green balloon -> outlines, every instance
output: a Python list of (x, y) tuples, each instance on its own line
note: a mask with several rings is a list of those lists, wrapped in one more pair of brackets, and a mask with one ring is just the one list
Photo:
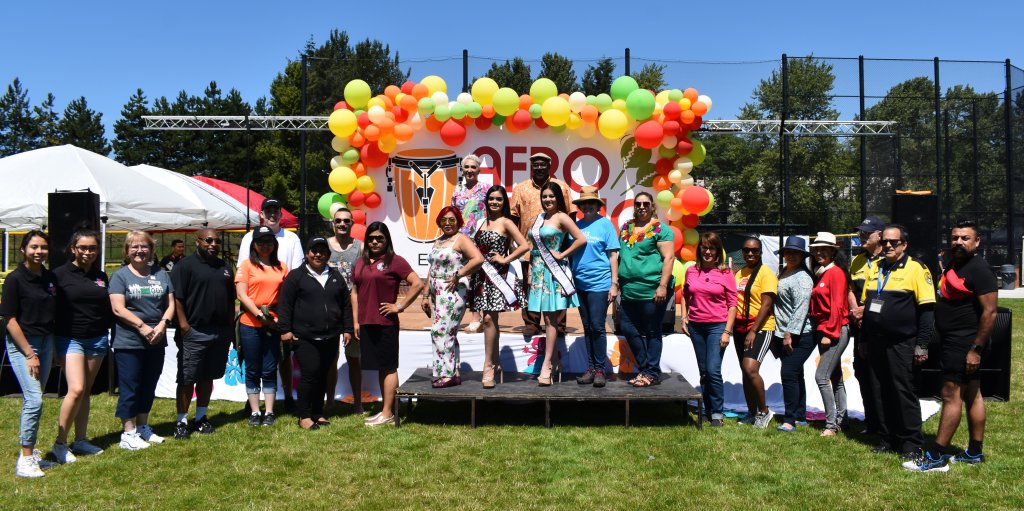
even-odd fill
[(539, 78), (531, 85), (529, 93), (534, 103), (542, 104), (547, 99), (558, 95), (557, 85), (551, 80), (547, 78)]
[(360, 158), (360, 153), (359, 149), (351, 148), (342, 153), (342, 160), (346, 165), (350, 165), (356, 163)]
[(506, 121), (506, 117), (502, 115), (496, 113), (492, 119), (492, 125), (497, 126), (502, 126)]
[(683, 92), (679, 89), (670, 89), (668, 96), (668, 100), (676, 102), (683, 98)]
[(659, 145), (658, 151), (659, 155), (663, 158), (672, 158), (676, 156), (677, 152), (675, 147), (666, 147), (663, 145)]
[(456, 103), (450, 107), (451, 118), (458, 120), (463, 119), (466, 115), (466, 106), (460, 103)]
[(627, 111), (632, 117), (638, 121), (643, 121), (649, 119), (655, 110), (655, 96), (645, 89), (637, 89), (628, 94), (626, 101), (626, 107)]
[(437, 105), (434, 109), (434, 114), (433, 114), (438, 121), (443, 122), (447, 121), (451, 116), (451, 111), (447, 103), (442, 105)]
[(608, 109), (611, 108), (613, 100), (608, 94), (602, 93), (597, 95), (595, 99), (595, 105), (598, 109), (602, 113)]
[(466, 108), (466, 114), (471, 118), (475, 119), (479, 117), (482, 113), (482, 106), (476, 102), (471, 102)]
[(541, 117), (542, 111), (542, 106), (536, 103), (531, 105), (528, 111), (532, 119), (536, 119)]
[(639, 85), (636, 80), (629, 76), (620, 76), (613, 81), (610, 91), (612, 99), (620, 99), (624, 100), (635, 90), (639, 89)]
[(418, 111), (422, 117), (432, 114), (435, 108), (435, 103), (432, 98), (425, 97), (418, 100)]
[(663, 190), (658, 192), (655, 199), (658, 205), (662, 207), (668, 207), (674, 197), (674, 195), (671, 191), (667, 190)]
[(329, 219), (331, 217), (330, 208), (333, 203), (343, 202), (343, 196), (334, 192), (329, 192), (322, 195), (317, 202), (317, 207), (318, 211), (325, 219)]
[(586, 104), (592, 106), (596, 106), (597, 98), (596, 96), (592, 95), (587, 95), (586, 98)]
[(694, 166), (700, 165), (705, 159), (706, 155), (706, 149), (700, 140), (694, 139), (692, 140), (693, 148), (688, 155)]

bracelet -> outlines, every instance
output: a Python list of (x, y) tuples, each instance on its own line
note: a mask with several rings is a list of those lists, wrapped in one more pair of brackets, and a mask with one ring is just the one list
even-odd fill
[(34, 351), (29, 355), (25, 356), (26, 361), (34, 358), (38, 358), (38, 356), (36, 352)]
[(732, 331), (726, 330), (723, 333), (730, 335), (734, 334), (733, 333)]

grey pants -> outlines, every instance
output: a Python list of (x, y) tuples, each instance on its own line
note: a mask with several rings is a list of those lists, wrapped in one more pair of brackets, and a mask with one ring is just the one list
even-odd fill
[[(826, 414), (826, 428), (837, 430), (847, 415), (847, 399), (841, 365), (841, 358), (849, 342), (849, 331), (848, 326), (843, 326), (838, 340), (831, 343), (826, 347), (819, 345), (819, 353), (820, 357), (815, 374), (815, 380), (820, 391)], [(820, 342), (822, 334), (816, 330), (815, 335), (816, 341)]]

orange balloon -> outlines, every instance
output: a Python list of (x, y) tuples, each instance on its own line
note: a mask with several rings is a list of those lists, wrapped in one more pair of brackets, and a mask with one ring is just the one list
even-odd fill
[(533, 103), (532, 97), (528, 94), (522, 94), (519, 99), (519, 108), (524, 110), (528, 110)]
[(429, 90), (426, 85), (420, 84), (415, 84), (412, 89), (412, 94), (414, 98), (418, 101), (418, 100), (429, 96)]
[(652, 188), (659, 192), (670, 188), (672, 183), (668, 180), (667, 176), (656, 175), (652, 182)]
[(492, 119), (496, 113), (493, 105), (486, 105), (482, 107), (481, 116), (488, 119)]
[(443, 124), (444, 123), (439, 122), (435, 116), (431, 115), (432, 116), (427, 117), (424, 124), (427, 129), (432, 132), (438, 132)]
[(684, 97), (690, 101), (691, 105), (697, 101), (699, 95), (697, 90), (691, 87), (686, 89), (683, 93)]
[(415, 97), (411, 95), (404, 95), (400, 101), (399, 106), (404, 110), (411, 113), (418, 111), (418, 103)]
[(696, 261), (696, 245), (684, 245), (679, 252), (680, 257), (685, 261)]
[(691, 110), (685, 110), (680, 113), (680, 121), (685, 124), (689, 124), (693, 122), (696, 117), (695, 113)]
[(363, 129), (363, 133), (365, 137), (368, 141), (375, 142), (379, 140), (381, 135), (381, 131), (379, 127), (375, 125), (370, 125)]
[(698, 116), (702, 116), (707, 113), (707, 105), (699, 101), (692, 104), (691, 109), (692, 113)]
[(580, 114), (581, 118), (584, 122), (595, 123), (599, 116), (598, 108), (592, 105), (586, 105), (581, 108)]
[(352, 147), (359, 148), (363, 146), (366, 141), (365, 137), (361, 133), (357, 131), (350, 137), (350, 143)]
[(361, 177), (367, 174), (367, 170), (365, 165), (361, 162), (357, 162), (350, 167), (356, 175), (357, 177)]
[(682, 198), (678, 197), (674, 197), (671, 201), (670, 208), (679, 211), (683, 211), (683, 203)]
[(397, 141), (404, 142), (410, 140), (414, 134), (414, 130), (407, 124), (402, 123), (400, 124), (396, 124), (394, 128), (394, 135)]
[(394, 119), (392, 119), (386, 117), (382, 121), (376, 124), (376, 125), (380, 130), (382, 134), (394, 133), (393, 132), (396, 124)]
[(384, 91), (385, 96), (393, 100), (401, 90), (398, 86), (392, 85), (388, 85)]

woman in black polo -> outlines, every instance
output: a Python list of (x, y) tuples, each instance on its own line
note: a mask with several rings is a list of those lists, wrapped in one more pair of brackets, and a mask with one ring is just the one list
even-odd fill
[[(108, 277), (100, 265), (101, 235), (92, 229), (78, 229), (72, 236), (68, 246), (68, 262), (54, 269), (57, 285), (57, 309), (55, 325), (57, 355), (63, 366), (68, 388), (60, 410), (57, 436), (52, 451), (58, 463), (69, 463), (75, 461), (75, 454), (99, 454), (103, 450), (87, 441), (91, 389), (109, 347), (109, 330), (113, 322), (113, 318), (108, 289)], [(66, 443), (71, 424), (75, 426), (75, 440), (70, 446)]]
[(339, 353), (339, 335), (343, 335), (345, 345), (350, 342), (354, 331), (350, 293), (343, 277), (337, 270), (327, 266), (331, 253), (327, 240), (318, 236), (309, 240), (307, 246), (306, 263), (289, 273), (282, 284), (278, 305), (278, 321), (282, 342), (294, 343), (294, 351), (302, 373), (296, 406), (300, 427), (311, 431), (330, 423), (322, 416), (324, 403), (323, 394), (329, 364), (333, 363)]
[(10, 363), (22, 390), (24, 401), (20, 421), (20, 436), (21, 453), (16, 465), (16, 476), (34, 478), (43, 476), (40, 466), (49, 462), (41, 462), (40, 453), (35, 448), (43, 404), (43, 389), (49, 373), (54, 347), (54, 318), (56, 306), (56, 281), (52, 273), (43, 266), (48, 257), (49, 239), (42, 231), (34, 230), (26, 234), (21, 243), (21, 250), (24, 256), (23, 262), (5, 278), (2, 291), (3, 299), (0, 303), (0, 315), (6, 322), (6, 347)]

